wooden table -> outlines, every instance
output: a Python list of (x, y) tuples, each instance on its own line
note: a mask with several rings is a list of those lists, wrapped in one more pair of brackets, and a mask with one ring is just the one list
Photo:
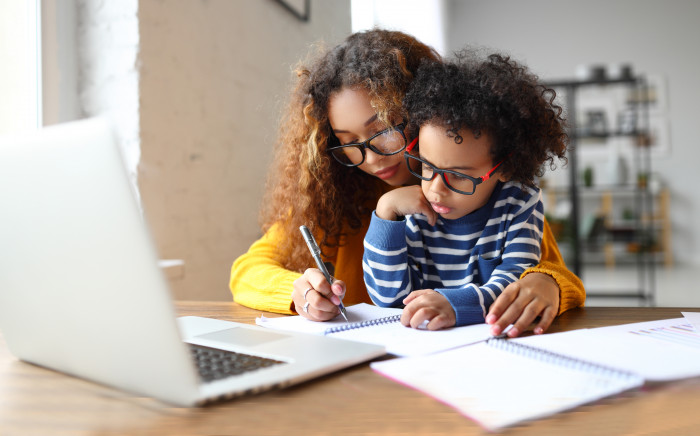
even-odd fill
[[(152, 399), (138, 397), (18, 361), (9, 353), (0, 335), (0, 435), (201, 435), (276, 435), (317, 434), (340, 435), (371, 434), (388, 435), (485, 434), (481, 428), (452, 409), (420, 393), (374, 373), (366, 363), (301, 385), (202, 408), (175, 408)], [(631, 393), (506, 430), (506, 434), (531, 435), (625, 435), (629, 434), (672, 435), (700, 434), (700, 380), (692, 379)], [(595, 308), (570, 310), (555, 321), (549, 332), (679, 317), (681, 308)], [(177, 302), (179, 315), (196, 315), (250, 323), (261, 313), (233, 303), (217, 302)]]

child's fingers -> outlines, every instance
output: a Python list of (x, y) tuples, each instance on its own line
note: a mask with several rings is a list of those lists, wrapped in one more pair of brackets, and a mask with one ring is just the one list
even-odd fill
[(424, 289), (415, 291), (405, 299), (406, 305), (402, 313), (401, 322), (404, 326), (409, 326), (413, 328), (420, 329), (436, 330), (448, 327), (452, 327), (456, 321), (454, 311), (451, 305), (444, 296), (432, 289)]
[(516, 281), (509, 284), (490, 307), (487, 317), (487, 322), (491, 324), (494, 322), (488, 322), (489, 318), (495, 321), (501, 317), (506, 310), (518, 296), (521, 285), (519, 281)]
[(485, 323), (492, 324), (491, 333), (498, 336), (506, 327), (516, 320), (521, 311), (512, 306), (519, 293), (521, 286), (519, 280), (508, 285), (502, 293), (490, 307), (489, 312), (485, 319)]
[[(547, 306), (536, 300), (531, 300), (520, 312), (516, 320), (513, 324), (513, 326), (507, 333), (509, 337), (515, 337), (527, 330), (528, 326), (545, 310)], [(514, 303), (511, 307), (517, 306)]]
[(416, 299), (418, 297), (430, 291), (431, 290), (424, 289), (420, 290), (417, 290), (413, 291), (406, 297), (402, 300), (402, 303), (406, 306), (412, 301)]
[(534, 334), (541, 334), (545, 332), (549, 327), (555, 318), (557, 313), (555, 308), (551, 306), (547, 306), (543, 312), (541, 318), (539, 322), (534, 329)]
[[(402, 301), (405, 306), (403, 310), (400, 321), (405, 326), (412, 326), (412, 321), (417, 311), (421, 309), (422, 306), (415, 304), (415, 299), (421, 296), (430, 291), (431, 290), (417, 290), (412, 292)], [(414, 302), (414, 305), (409, 303)]]
[(437, 221), (438, 215), (434, 210), (426, 198), (422, 196), (420, 204), (421, 208), (420, 213), (426, 216), (427, 220), (430, 225), (435, 225), (436, 221)]
[(428, 220), (428, 222), (432, 227), (436, 224), (438, 216), (438, 215), (430, 206), (429, 211), (429, 212), (425, 214)]
[(413, 328), (417, 329), (421, 328), (425, 329), (430, 322), (436, 315), (434, 311), (426, 307), (421, 307), (414, 313), (410, 320), (409, 325)]
[(453, 325), (452, 321), (448, 317), (443, 314), (439, 314), (432, 318), (426, 327), (429, 330), (437, 330), (450, 327)]
[(425, 197), (421, 190), (418, 202), (416, 214), (417, 213), (423, 214), (427, 218), (429, 225), (435, 225), (438, 215), (433, 209), (429, 202)]

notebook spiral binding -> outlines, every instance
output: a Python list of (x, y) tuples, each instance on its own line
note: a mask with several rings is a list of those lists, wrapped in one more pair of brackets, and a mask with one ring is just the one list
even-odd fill
[(324, 331), (324, 335), (355, 329), (373, 326), (388, 323), (397, 322), (400, 320), (401, 314), (397, 314), (392, 316), (352, 323), (348, 323), (343, 325), (338, 326), (329, 328)]
[(572, 357), (524, 344), (510, 341), (506, 339), (496, 338), (492, 338), (486, 341), (486, 344), (495, 348), (522, 356), (534, 359), (538, 361), (568, 368), (574, 370), (596, 374), (607, 378), (636, 380), (640, 377), (634, 373)]

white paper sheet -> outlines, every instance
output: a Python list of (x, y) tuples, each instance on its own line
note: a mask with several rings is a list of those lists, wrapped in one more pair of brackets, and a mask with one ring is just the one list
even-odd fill
[(685, 319), (689, 321), (694, 327), (696, 332), (700, 334), (700, 312), (681, 312)]
[(371, 363), (372, 369), (385, 376), (422, 392), (456, 409), (489, 430), (498, 430), (522, 421), (536, 419), (579, 406), (612, 395), (641, 386), (643, 381), (640, 377), (586, 369), (547, 357), (538, 360), (524, 354), (495, 348), (483, 342), (477, 344), (431, 355), (390, 360)]
[(692, 327), (684, 317), (671, 319), (581, 330), (515, 339), (517, 341), (562, 354), (616, 368), (634, 372), (638, 374), (648, 381), (665, 381), (700, 376), (700, 335)]
[[(428, 354), (481, 341), (491, 337), (489, 324), (481, 324), (434, 331), (421, 330), (406, 327), (398, 322), (394, 322), (332, 333), (332, 337), (340, 338), (382, 345), (386, 347), (388, 353), (400, 356), (411, 356)], [(320, 334), (324, 334), (325, 329), (346, 325), (345, 321), (339, 316), (328, 322), (314, 322), (300, 316), (291, 316), (274, 318), (257, 318), (255, 323), (261, 326), (275, 329)], [(383, 308), (363, 303), (346, 307), (348, 316), (350, 322), (360, 322), (400, 314), (402, 309)]]

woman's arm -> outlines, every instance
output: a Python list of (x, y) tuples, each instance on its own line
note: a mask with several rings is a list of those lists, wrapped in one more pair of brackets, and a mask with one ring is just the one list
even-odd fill
[(292, 296), (293, 284), (296, 279), (300, 278), (302, 274), (285, 269), (282, 265), (281, 253), (279, 251), (279, 242), (283, 236), (277, 226), (273, 226), (266, 234), (252, 244), (248, 251), (235, 260), (232, 266), (229, 285), (234, 301), (245, 306), (260, 310), (286, 314), (294, 314)]
[(509, 324), (515, 324), (508, 336), (514, 337), (525, 331), (530, 324), (539, 316), (540, 320), (533, 331), (537, 334), (544, 333), (556, 316), (572, 308), (583, 306), (585, 301), (585, 290), (581, 281), (578, 277), (566, 268), (549, 225), (545, 218), (543, 233), (541, 259), (538, 265), (527, 270), (522, 274), (520, 280), (508, 286), (491, 307), (485, 321), (493, 325), (492, 334), (500, 334)]
[(261, 238), (252, 244), (248, 252), (242, 255), (233, 263), (229, 285), (235, 302), (259, 310), (287, 314), (298, 314), (315, 321), (324, 321), (334, 318), (338, 313), (337, 305), (345, 292), (346, 286), (342, 280), (335, 280), (332, 287), (319, 269), (309, 268), (302, 274), (286, 269), (283, 265), (279, 244), (283, 235), (276, 224)]

